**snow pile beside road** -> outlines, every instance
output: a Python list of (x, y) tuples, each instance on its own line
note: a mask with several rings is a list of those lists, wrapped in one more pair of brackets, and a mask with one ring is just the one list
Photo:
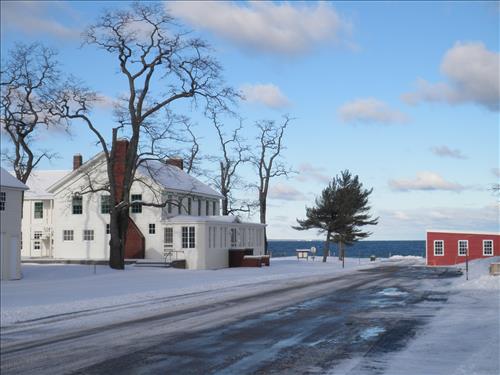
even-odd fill
[(491, 258), (486, 258), (475, 260), (469, 262), (469, 280), (466, 280), (465, 268), (465, 264), (461, 264), (460, 267), (464, 273), (459, 279), (456, 280), (452, 288), (456, 290), (477, 290), (481, 289), (485, 290), (500, 289), (500, 276), (494, 276), (489, 274), (489, 267), (491, 263), (496, 263), (500, 262), (500, 257), (493, 257)]
[(420, 261), (424, 260), (424, 258), (420, 256), (406, 255), (405, 256), (401, 255), (393, 255), (389, 258), (387, 259), (392, 260), (413, 260)]

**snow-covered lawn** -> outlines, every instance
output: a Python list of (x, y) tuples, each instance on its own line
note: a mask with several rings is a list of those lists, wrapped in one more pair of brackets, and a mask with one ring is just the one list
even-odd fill
[(42, 264), (22, 264), (23, 277), (21, 280), (1, 282), (1, 326), (18, 321), (34, 319), (52, 315), (142, 301), (154, 298), (171, 297), (250, 284), (268, 285), (268, 281), (325, 275), (334, 275), (380, 264), (380, 260), (374, 262), (364, 259), (347, 258), (344, 269), (336, 258), (330, 257), (327, 263), (322, 263), (320, 257), (316, 257), (315, 261), (298, 260), (294, 257), (272, 258), (270, 267), (254, 268), (231, 268), (215, 270), (184, 270), (164, 268), (126, 266), (124, 271), (113, 270), (106, 266), (95, 266), (84, 265)]

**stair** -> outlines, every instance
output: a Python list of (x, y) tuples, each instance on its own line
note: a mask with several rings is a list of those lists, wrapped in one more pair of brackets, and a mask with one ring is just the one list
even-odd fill
[(135, 267), (152, 267), (169, 268), (172, 266), (171, 262), (166, 262), (163, 260), (137, 260), (135, 264)]

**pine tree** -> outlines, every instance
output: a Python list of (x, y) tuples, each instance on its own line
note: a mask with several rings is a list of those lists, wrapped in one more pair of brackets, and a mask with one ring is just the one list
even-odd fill
[(373, 219), (369, 213), (371, 208), (368, 204), (369, 197), (374, 189), (364, 189), (357, 175), (353, 177), (348, 169), (341, 172), (340, 176), (337, 175), (322, 192), (320, 197), (315, 200), (316, 206), (311, 208), (306, 208), (306, 220), (301, 220), (297, 219), (298, 225), (293, 229), (301, 230), (318, 229), (320, 233), (326, 234), (325, 247), (323, 253), (323, 262), (325, 262), (329, 253), (329, 246), (331, 241), (336, 241), (339, 245), (339, 256), (344, 266), (345, 249), (345, 245), (349, 245), (361, 239), (368, 237), (372, 233), (361, 230), (364, 225), (376, 225), (378, 222), (378, 218)]

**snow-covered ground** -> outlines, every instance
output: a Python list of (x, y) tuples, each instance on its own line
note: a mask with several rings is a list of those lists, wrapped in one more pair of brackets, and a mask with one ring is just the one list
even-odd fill
[(229, 288), (249, 284), (260, 284), (264, 287), (271, 281), (349, 272), (355, 269), (380, 265), (380, 260), (371, 263), (368, 259), (346, 258), (345, 269), (337, 258), (330, 257), (327, 263), (321, 263), (321, 257), (307, 260), (298, 260), (294, 257), (272, 258), (270, 267), (254, 268), (231, 268), (216, 270), (183, 270), (167, 268), (137, 267), (130, 265), (123, 271), (112, 270), (107, 266), (52, 264), (22, 264), (23, 277), (21, 280), (1, 282), (1, 326), (7, 325), (15, 322), (40, 318), (53, 315), (143, 301), (155, 298), (170, 297)]

